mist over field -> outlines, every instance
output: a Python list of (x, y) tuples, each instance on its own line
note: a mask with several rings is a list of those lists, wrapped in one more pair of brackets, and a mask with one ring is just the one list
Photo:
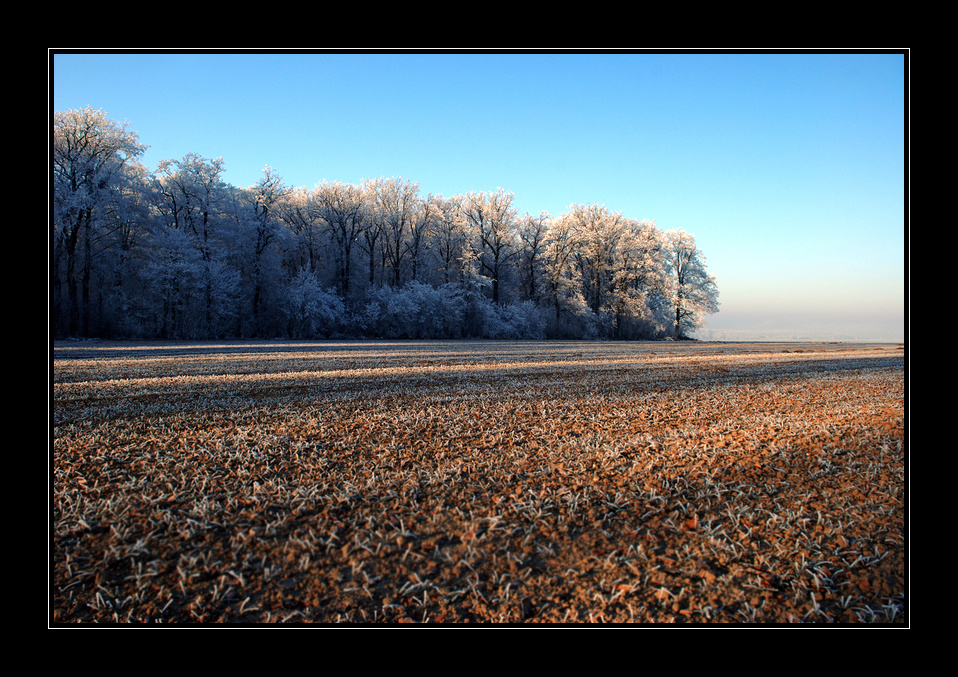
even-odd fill
[(903, 343), (907, 328), (904, 318), (864, 317), (851, 320), (846, 319), (837, 321), (826, 318), (777, 317), (737, 315), (724, 318), (721, 313), (706, 321), (705, 325), (694, 332), (692, 337), (704, 341), (735, 341), (803, 342), (812, 341), (870, 343)]

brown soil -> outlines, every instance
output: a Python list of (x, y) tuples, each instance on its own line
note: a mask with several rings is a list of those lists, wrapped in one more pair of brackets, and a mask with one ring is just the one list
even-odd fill
[(907, 623), (905, 563), (905, 351), (897, 345), (649, 343), (269, 343), (193, 344), (56, 344), (53, 370), (51, 623), (589, 623)]

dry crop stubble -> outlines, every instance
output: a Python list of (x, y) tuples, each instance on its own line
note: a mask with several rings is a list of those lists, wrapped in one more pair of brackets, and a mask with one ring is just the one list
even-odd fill
[(812, 622), (907, 622), (904, 570), (904, 352), (900, 346), (542, 342), (328, 343), (56, 346), (54, 355), (53, 506), (54, 622)]

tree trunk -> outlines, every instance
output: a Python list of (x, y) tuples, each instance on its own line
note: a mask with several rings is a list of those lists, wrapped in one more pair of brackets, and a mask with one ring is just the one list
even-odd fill
[(80, 320), (80, 325), (79, 329), (82, 336), (87, 337), (89, 333), (90, 294), (92, 259), (92, 238), (91, 211), (87, 210), (86, 217), (84, 220), (84, 267), (81, 281)]

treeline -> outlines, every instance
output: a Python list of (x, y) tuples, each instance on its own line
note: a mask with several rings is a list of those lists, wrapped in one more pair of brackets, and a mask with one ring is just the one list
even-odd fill
[(179, 160), (163, 160), (152, 173), (137, 161), (144, 149), (134, 132), (90, 108), (54, 113), (51, 190), (50, 324), (53, 337), (160, 338), (168, 339), (373, 337), (378, 338), (586, 338), (653, 339), (688, 336), (707, 314), (718, 311), (717, 289), (692, 236), (680, 230), (663, 232), (653, 222), (633, 220), (599, 205), (572, 205), (560, 216), (517, 214), (511, 193), (501, 190), (452, 196), (422, 195), (416, 183), (400, 178), (382, 178), (355, 184), (325, 181), (310, 189), (287, 186), (270, 167), (253, 187), (239, 188), (223, 182), (224, 162), (191, 154)]

